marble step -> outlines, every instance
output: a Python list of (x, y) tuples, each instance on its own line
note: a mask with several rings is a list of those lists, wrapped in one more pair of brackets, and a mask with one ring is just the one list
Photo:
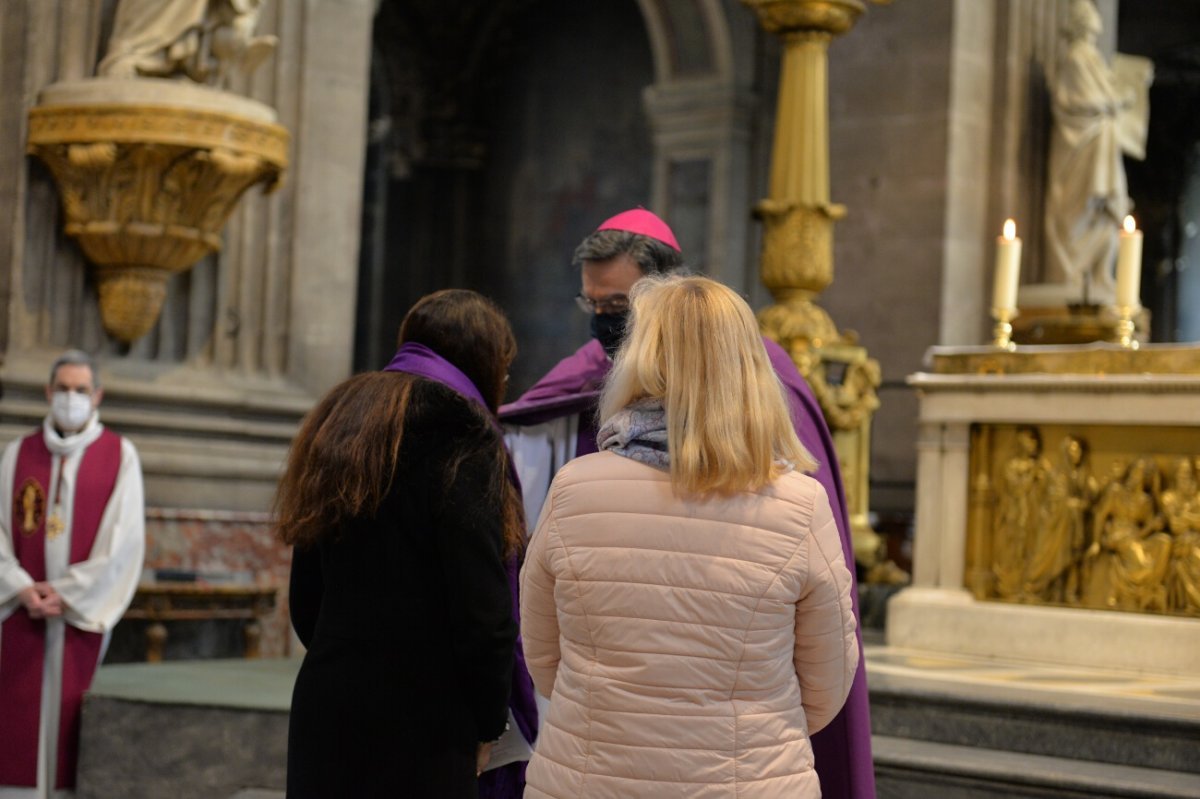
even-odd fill
[(873, 733), (886, 739), (907, 740), (1028, 756), (1033, 755), (1190, 775), (1196, 787), (1192, 795), (1200, 796), (1200, 697), (1191, 683), (1143, 676), (942, 659), (876, 650), (870, 655), (868, 669)]
[(282, 798), (286, 780), (287, 733), (291, 691), (300, 660), (268, 660), (181, 661), (168, 663), (107, 665), (100, 668), (83, 705), (77, 799), (257, 799)]
[(1200, 796), (1200, 777), (1193, 773), (1136, 767), (1050, 756), (876, 735), (873, 744), (878, 799), (1195, 799)]

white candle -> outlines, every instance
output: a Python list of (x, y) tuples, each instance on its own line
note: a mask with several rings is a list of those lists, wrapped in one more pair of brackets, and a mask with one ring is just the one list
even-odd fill
[(1143, 233), (1136, 229), (1136, 224), (1132, 216), (1126, 216), (1119, 237), (1119, 244), (1116, 274), (1116, 303), (1117, 307), (1140, 308), (1140, 280)]
[(1003, 225), (1003, 235), (997, 238), (997, 253), (994, 278), (993, 305), (994, 312), (1013, 311), (1016, 307), (1020, 271), (1021, 239), (1015, 236), (1015, 222), (1009, 218)]

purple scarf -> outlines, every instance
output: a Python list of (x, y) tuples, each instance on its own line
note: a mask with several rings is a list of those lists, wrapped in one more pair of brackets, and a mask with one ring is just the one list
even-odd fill
[[(403, 344), (383, 371), (406, 373), (438, 382), (482, 408), (497, 431), (501, 430), (499, 423), (477, 386), (462, 371), (428, 347), (418, 343), (408, 342)], [(518, 727), (528, 741), (533, 741), (537, 731), (537, 713), (532, 681), (527, 672), (521, 641), (518, 636), (514, 649), (515, 664), (513, 671), (509, 704)], [(523, 793), (525, 763), (519, 762), (484, 773), (480, 780), (480, 796), (515, 798)], [(514, 556), (506, 566), (512, 602), (512, 616), (520, 628), (518, 593), (519, 563)], [(520, 497), (521, 490), (512, 460), (507, 456), (508, 474)]]
[(423, 344), (408, 341), (400, 347), (390, 362), (382, 371), (389, 372), (402, 372), (426, 378), (445, 385), (463, 397), (476, 403), (483, 408), (494, 425), (498, 426), (495, 416), (481, 393), (473, 381), (454, 365)]

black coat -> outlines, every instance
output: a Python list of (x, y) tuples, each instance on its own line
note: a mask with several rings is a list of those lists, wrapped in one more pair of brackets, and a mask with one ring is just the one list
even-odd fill
[[(294, 552), (290, 594), (292, 622), (307, 652), (294, 689), (289, 733), (288, 798), (475, 796), (474, 758), (477, 742), (497, 739), (505, 727), (516, 630), (503, 560), (500, 500), (492, 490), (499, 434), (468, 407), (468, 402), (442, 385), (417, 378), (408, 407), (398, 470), (389, 494), (373, 517), (357, 520), (311, 549)], [(456, 470), (447, 467), (465, 453)]]

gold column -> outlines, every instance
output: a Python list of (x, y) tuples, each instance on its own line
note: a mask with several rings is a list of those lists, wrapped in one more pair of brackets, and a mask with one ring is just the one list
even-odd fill
[(841, 332), (814, 298), (833, 281), (833, 224), (845, 215), (845, 208), (830, 201), (829, 168), (827, 50), (831, 39), (850, 30), (865, 7), (863, 0), (741, 0), (757, 14), (764, 29), (781, 37), (784, 44), (768, 195), (754, 210), (765, 226), (760, 275), (776, 302), (758, 315), (764, 333), (786, 349), (811, 386), (832, 431), (844, 479), (856, 560), (868, 569), (867, 582), (899, 581), (896, 567), (885, 559), (882, 540), (871, 528), (868, 518), (869, 452), (870, 422), (879, 404), (876, 389), (880, 383), (880, 365), (867, 354), (852, 331)]

